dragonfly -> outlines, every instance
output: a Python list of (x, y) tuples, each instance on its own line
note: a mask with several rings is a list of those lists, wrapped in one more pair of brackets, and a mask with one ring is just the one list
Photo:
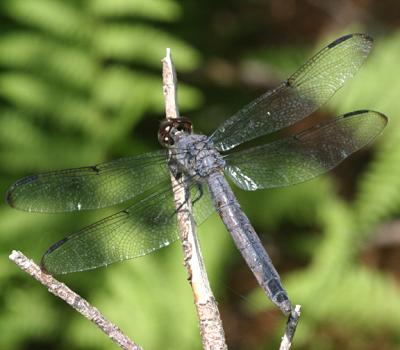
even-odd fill
[(180, 210), (174, 204), (170, 173), (177, 179), (184, 178), (193, 207), (193, 214), (197, 224), (204, 222), (213, 212), (217, 211), (247, 264), (268, 297), (285, 315), (290, 313), (292, 306), (278, 273), (258, 236), (236, 198), (225, 175), (239, 188), (247, 191), (288, 186), (304, 182), (330, 170), (378, 136), (387, 124), (386, 116), (373, 110), (360, 110), (348, 113), (313, 126), (298, 133), (257, 146), (234, 152), (234, 148), (256, 138), (284, 129), (304, 119), (329, 100), (360, 68), (372, 48), (372, 38), (365, 34), (356, 33), (340, 37), (318, 52), (276, 88), (265, 93), (230, 117), (209, 136), (194, 133), (191, 121), (187, 118), (167, 119), (161, 122), (157, 136), (163, 148), (160, 150), (90, 166), (49, 172), (25, 177), (15, 182), (6, 193), (6, 200), (11, 207), (31, 212), (65, 212), (103, 208), (132, 200), (127, 208), (69, 235), (48, 248), (41, 260), (42, 269), (51, 274), (61, 274), (92, 269), (112, 263), (145, 255), (169, 245), (178, 239), (176, 214)]

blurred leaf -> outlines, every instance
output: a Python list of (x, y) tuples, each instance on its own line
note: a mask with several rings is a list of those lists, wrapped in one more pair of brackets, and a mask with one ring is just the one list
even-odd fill
[(1, 6), (2, 10), (12, 18), (19, 22), (42, 30), (46, 33), (52, 34), (66, 38), (81, 38), (87, 36), (88, 24), (85, 18), (85, 11), (81, 11), (80, 7), (73, 6), (71, 1), (35, 0), (4, 0)]
[(94, 44), (99, 54), (104, 58), (108, 59), (131, 60), (155, 67), (160, 67), (160, 57), (165, 57), (165, 48), (170, 47), (173, 53), (174, 62), (178, 71), (183, 71), (192, 69), (198, 65), (199, 61), (199, 56), (190, 46), (172, 36), (167, 34), (162, 31), (148, 26), (140, 25), (110, 24), (106, 24), (98, 29), (98, 34), (94, 39)]
[(107, 17), (119, 17), (128, 16), (143, 17), (149, 19), (168, 21), (177, 20), (181, 13), (180, 7), (172, 1), (168, 0), (116, 0), (112, 1), (106, 0), (92, 0), (91, 8), (96, 15)]

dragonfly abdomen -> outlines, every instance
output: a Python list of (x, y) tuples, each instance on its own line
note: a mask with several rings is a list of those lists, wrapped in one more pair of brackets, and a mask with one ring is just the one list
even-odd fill
[(229, 231), (238, 249), (248, 265), (253, 272), (258, 282), (262, 287), (272, 302), (276, 304), (285, 314), (289, 314), (292, 308), (289, 298), (281, 283), (280, 278), (252, 225), (247, 217), (242, 210), (228, 183), (222, 174), (215, 172), (209, 176), (207, 180), (212, 198), (215, 206), (228, 231)]

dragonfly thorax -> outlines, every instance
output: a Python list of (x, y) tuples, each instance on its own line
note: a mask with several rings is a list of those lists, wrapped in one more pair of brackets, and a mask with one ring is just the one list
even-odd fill
[(194, 134), (190, 135), (183, 133), (179, 134), (176, 134), (174, 138), (174, 145), (169, 147), (170, 151), (170, 164), (176, 173), (184, 173), (191, 177), (193, 177), (197, 180), (204, 180), (213, 172), (222, 171), (225, 165), (225, 162), (220, 154), (214, 147), (212, 143), (207, 136)]

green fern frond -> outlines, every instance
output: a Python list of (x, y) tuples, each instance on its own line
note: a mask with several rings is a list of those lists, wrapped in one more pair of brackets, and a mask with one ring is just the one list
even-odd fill
[(107, 0), (92, 0), (90, 6), (93, 13), (98, 16), (113, 18), (114, 17), (124, 17), (129, 16), (164, 21), (173, 21), (178, 19), (181, 14), (181, 8), (175, 2), (168, 0), (115, 0), (111, 1)]
[(391, 123), (382, 137), (384, 139), (380, 146), (376, 151), (375, 158), (368, 170), (360, 181), (359, 192), (355, 205), (355, 209), (360, 226), (366, 229), (363, 230), (366, 234), (371, 234), (371, 230), (367, 229), (373, 227), (379, 222), (399, 214), (400, 210), (400, 150), (398, 146), (400, 143), (400, 134), (395, 125), (400, 123)]
[(28, 32), (21, 31), (7, 33), (0, 38), (0, 65), (8, 69), (15, 69), (28, 71), (59, 84), (65, 84), (66, 87), (75, 88), (84, 91), (90, 88), (97, 69), (97, 65), (90, 53), (84, 51), (79, 47), (60, 42), (49, 37), (36, 33), (35, 34)]
[[(164, 109), (163, 102), (164, 97), (161, 90), (159, 77), (154, 75), (127, 69), (122, 66), (117, 66), (104, 70), (102, 75), (98, 78), (94, 94), (99, 106), (111, 110), (117, 110), (128, 104), (138, 109), (149, 108), (151, 111), (160, 112)], [(183, 109), (194, 108), (200, 105), (202, 101), (201, 94), (195, 89), (184, 84), (179, 84), (179, 101), (183, 101), (180, 105)]]
[(165, 47), (171, 47), (173, 54), (174, 62), (178, 71), (183, 71), (193, 69), (199, 62), (199, 55), (188, 45), (163, 31), (147, 26), (141, 25), (109, 24), (105, 24), (98, 28), (97, 34), (94, 39), (94, 44), (99, 55), (106, 59), (112, 59), (136, 61), (159, 68), (160, 64), (160, 57), (165, 57)]
[(43, 34), (48, 34), (70, 40), (79, 41), (88, 37), (89, 33), (89, 24), (85, 15), (85, 11), (82, 11), (82, 7), (74, 6), (71, 2), (47, 0), (3, 0), (1, 6), (2, 11), (17, 22), (38, 30), (42, 31)]

